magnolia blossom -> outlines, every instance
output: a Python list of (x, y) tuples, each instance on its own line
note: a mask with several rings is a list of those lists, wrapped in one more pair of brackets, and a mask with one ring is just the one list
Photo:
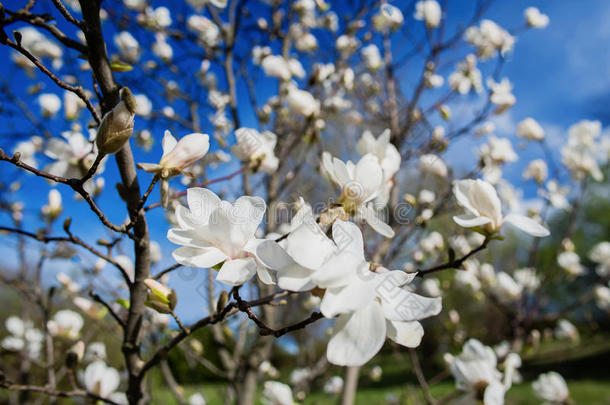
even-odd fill
[(522, 290), (521, 285), (516, 282), (510, 275), (504, 272), (500, 272), (496, 275), (494, 284), (492, 287), (494, 292), (500, 301), (504, 303), (509, 303), (517, 299), (521, 296)]
[(206, 268), (220, 265), (217, 280), (230, 285), (242, 285), (258, 272), (260, 280), (267, 284), (273, 283), (270, 273), (255, 258), (256, 247), (263, 240), (255, 238), (255, 233), (265, 213), (266, 205), (263, 199), (259, 197), (241, 196), (233, 204), (222, 200), (212, 191), (202, 188), (191, 188), (187, 190), (188, 208), (178, 204), (175, 211), (178, 227), (169, 230), (167, 236), (170, 241), (183, 246), (173, 251), (173, 256), (176, 261), (187, 266)]
[(8, 333), (0, 342), (0, 345), (3, 349), (11, 351), (20, 351), (25, 350), (25, 354), (32, 359), (38, 359), (41, 352), (44, 336), (41, 331), (33, 327), (32, 321), (24, 321), (20, 318), (16, 316), (10, 316), (5, 321), (5, 327)]
[(378, 13), (373, 17), (373, 25), (377, 31), (384, 31), (388, 29), (394, 30), (400, 27), (403, 23), (404, 17), (400, 9), (388, 3), (384, 3), (380, 8)]
[(323, 390), (324, 393), (334, 395), (340, 394), (343, 390), (344, 382), (343, 378), (339, 376), (332, 376), (324, 383)]
[(356, 148), (359, 154), (363, 156), (370, 153), (377, 157), (382, 169), (385, 184), (380, 194), (375, 203), (386, 206), (389, 197), (389, 192), (394, 184), (393, 177), (400, 169), (401, 157), (397, 149), (390, 141), (390, 130), (386, 129), (376, 139), (371, 132), (367, 130), (363, 132), (361, 139), (357, 143)]
[(415, 11), (414, 18), (417, 20), (423, 20), (427, 28), (435, 28), (439, 26), (442, 15), (442, 11), (440, 6), (436, 0), (424, 0), (418, 1), (415, 5)]
[(548, 169), (545, 161), (541, 159), (537, 159), (530, 162), (523, 173), (523, 179), (533, 179), (539, 184), (543, 183), (546, 179), (548, 175)]
[(364, 219), (374, 230), (387, 237), (394, 237), (394, 232), (390, 226), (381, 220), (372, 206), (367, 203), (377, 197), (383, 185), (383, 170), (376, 156), (370, 153), (363, 156), (357, 164), (350, 161), (344, 162), (337, 158), (332, 158), (329, 152), (324, 152), (322, 156), (322, 167), (332, 181), (341, 187), (342, 193), (339, 200), (348, 214)]
[(532, 387), (536, 396), (553, 404), (564, 404), (569, 398), (569, 393), (567, 385), (563, 377), (559, 374), (555, 372), (550, 372), (548, 373), (542, 374), (532, 383)]
[(193, 394), (189, 397), (188, 401), (188, 405), (206, 405), (207, 403), (204, 396), (202, 394), (198, 392), (198, 393)]
[(41, 108), (41, 114), (47, 118), (51, 118), (55, 116), (61, 107), (62, 103), (60, 98), (56, 94), (52, 93), (43, 93), (38, 96), (38, 102)]
[(61, 213), (63, 208), (62, 205), (62, 200), (61, 195), (58, 190), (54, 189), (50, 189), (48, 196), (48, 204), (44, 205), (41, 209), (42, 215), (50, 221), (56, 219)]
[(250, 162), (253, 167), (260, 168), (268, 173), (272, 173), (276, 171), (279, 164), (279, 159), (274, 155), (274, 150), (277, 140), (277, 136), (273, 133), (269, 131), (265, 131), (261, 134), (255, 129), (242, 127), (235, 131), (236, 143), (231, 149), (232, 153), (241, 160), (246, 162)]
[(73, 120), (77, 119), (79, 115), (81, 110), (86, 106), (85, 102), (77, 95), (74, 92), (66, 90), (64, 93), (63, 98), (64, 112), (67, 120)]
[(356, 224), (335, 220), (332, 229), (333, 238), (337, 246), (334, 253), (312, 276), (312, 281), (319, 287), (326, 290), (319, 308), (325, 317), (332, 318), (339, 315), (327, 348), (327, 359), (334, 364), (348, 366), (362, 365), (373, 357), (380, 349), (387, 337), (402, 345), (409, 347), (419, 346), (424, 330), (418, 320), (438, 314), (441, 309), (441, 298), (427, 298), (411, 293), (406, 286), (415, 277), (416, 273), (408, 274), (400, 270), (390, 271), (381, 268), (374, 272), (370, 271), (369, 264), (364, 257), (364, 246), (362, 234)]
[(567, 209), (570, 205), (568, 200), (566, 197), (570, 190), (569, 186), (559, 186), (556, 180), (550, 180), (546, 185), (546, 190), (539, 190), (539, 194), (549, 200), (552, 206), (559, 209)]
[(488, 137), (488, 143), (481, 146), (479, 150), (479, 157), (487, 164), (491, 163), (496, 165), (514, 162), (519, 159), (514, 150), (510, 141), (508, 138), (499, 138), (492, 135)]
[(137, 166), (147, 172), (160, 174), (164, 178), (170, 177), (181, 173), (186, 168), (199, 160), (206, 154), (209, 149), (209, 138), (208, 134), (194, 133), (185, 136), (178, 141), (173, 136), (169, 130), (166, 130), (162, 141), (163, 153), (161, 159), (158, 164), (144, 163), (139, 163)]
[(448, 79), (449, 86), (456, 92), (463, 94), (467, 94), (472, 90), (478, 93), (483, 90), (482, 77), (480, 70), (477, 67), (477, 60), (475, 55), (470, 54), (466, 56), (464, 61), (457, 64), (457, 70), (450, 75)]
[(52, 319), (47, 322), (47, 327), (52, 335), (59, 336), (63, 336), (72, 339), (78, 338), (84, 323), (83, 319), (81, 315), (71, 310), (61, 310), (54, 314)]
[(88, 365), (83, 376), (83, 382), (88, 392), (99, 396), (103, 398), (107, 398), (116, 391), (120, 383), (120, 376), (117, 370), (108, 366), (102, 361), (96, 361)]
[(281, 56), (277, 55), (270, 55), (262, 59), (261, 66), (265, 72), (267, 76), (278, 78), (284, 80), (290, 80), (292, 75), (289, 64), (287, 60)]
[(483, 19), (478, 27), (474, 26), (468, 28), (465, 33), (465, 39), (477, 49), (478, 56), (485, 60), (496, 55), (498, 51), (503, 55), (508, 52), (512, 51), (516, 39), (490, 19)]
[(299, 89), (294, 85), (290, 85), (288, 88), (288, 92), (286, 98), (287, 103), (291, 110), (302, 116), (307, 117), (319, 114), (320, 108), (320, 102), (310, 93), (304, 90)]
[(544, 139), (544, 130), (537, 121), (532, 118), (526, 118), (520, 122), (517, 126), (517, 136), (523, 138), (531, 140), (535, 140), (540, 141)]
[(554, 332), (556, 338), (569, 340), (576, 341), (579, 339), (579, 333), (576, 327), (572, 323), (565, 319), (560, 319), (557, 323)]
[(512, 93), (512, 84), (507, 78), (503, 78), (498, 84), (493, 78), (488, 78), (487, 84), (491, 91), (490, 100), (493, 104), (498, 105), (494, 113), (499, 114), (505, 111), (514, 105), (516, 101), (516, 97)]
[(468, 228), (481, 228), (485, 233), (492, 234), (498, 232), (505, 221), (512, 224), (530, 235), (540, 237), (547, 236), (551, 233), (544, 227), (531, 218), (516, 214), (510, 214), (504, 217), (502, 213), (501, 202), (495, 189), (492, 185), (480, 179), (474, 180), (463, 180), (455, 181), (453, 187), (453, 192), (456, 198), (458, 204), (466, 210), (466, 214), (452, 217), (458, 225)]
[(524, 291), (531, 292), (535, 291), (539, 287), (541, 282), (539, 277), (538, 277), (534, 268), (523, 268), (521, 269), (515, 270), (513, 275), (514, 279)]
[(497, 360), (496, 355), (491, 347), (485, 346), (479, 341), (475, 339), (470, 339), (464, 344), (462, 352), (459, 356), (447, 356), (451, 371), (456, 381), (456, 387), (460, 390), (465, 391), (465, 395), (460, 399), (458, 403), (473, 404), (481, 400), (484, 405), (503, 405), (505, 392), (510, 388), (517, 368), (521, 366), (521, 359), (514, 353), (509, 354), (504, 364), (504, 377), (497, 369)]
[(153, 107), (151, 100), (144, 94), (138, 94), (134, 96), (136, 103), (136, 107), (135, 114), (139, 116), (147, 117), (151, 114)]
[(571, 250), (560, 252), (557, 257), (557, 262), (559, 266), (565, 270), (569, 275), (574, 276), (578, 276), (582, 275), (586, 273), (585, 267), (581, 264), (579, 255), (575, 252)]
[[(57, 138), (51, 138), (48, 142), (45, 150), (45, 154), (56, 161), (46, 166), (43, 170), (57, 176), (71, 178), (78, 178), (82, 177), (93, 163), (96, 156), (96, 147), (79, 132), (63, 132), (62, 136), (65, 140)], [(102, 171), (103, 164), (101, 165), (98, 173)]]
[(36, 152), (40, 151), (42, 147), (43, 143), (43, 139), (38, 136), (34, 136), (26, 141), (22, 141), (17, 143), (13, 150), (13, 154), (18, 152), (20, 155), (20, 161), (33, 167), (36, 168), (38, 167), (36, 158), (35, 157)]
[(119, 51), (119, 53), (122, 59), (129, 63), (137, 63), (140, 57), (141, 49), (138, 41), (134, 38), (132, 34), (127, 31), (122, 31), (114, 36), (114, 42)]
[(121, 101), (109, 112), (103, 118), (96, 135), (96, 144), (101, 154), (112, 154), (118, 152), (128, 140), (133, 132), (134, 118), (136, 110), (136, 100), (128, 87), (122, 87), (119, 93)]
[(601, 130), (601, 123), (598, 121), (592, 121), (584, 120), (571, 126), (568, 131), (568, 141), (561, 151), (563, 164), (572, 172), (572, 175), (578, 179), (582, 179), (589, 174), (594, 180), (599, 181), (603, 180), (603, 175), (596, 160), (596, 149), (595, 140), (599, 137)]
[(446, 178), (448, 173), (448, 168), (444, 161), (438, 156), (434, 154), (425, 154), (419, 157), (419, 168), (423, 171), (437, 176), (441, 178)]
[(107, 357), (106, 347), (103, 342), (92, 342), (87, 345), (86, 352), (84, 356), (85, 361), (93, 362), (94, 361), (105, 361)]
[(596, 244), (589, 253), (589, 259), (594, 262), (598, 264), (596, 269), (596, 273), (601, 277), (605, 277), (610, 275), (610, 242), (604, 241)]
[(276, 381), (267, 381), (264, 383), (263, 394), (262, 392), (263, 397), (261, 401), (265, 405), (293, 405), (294, 403), (292, 392), (291, 388), (287, 385)]
[(311, 208), (301, 199), (300, 207), (290, 224), (288, 236), (278, 243), (272, 240), (263, 241), (257, 248), (257, 255), (264, 265), (277, 272), (277, 281), (280, 288), (291, 291), (308, 291), (315, 287), (312, 276), (316, 270), (320, 269), (325, 262), (336, 250), (335, 244), (328, 238), (323, 230), (316, 221)]
[(529, 7), (524, 10), (524, 15), (527, 23), (530, 27), (537, 28), (544, 28), (548, 25), (550, 20), (548, 16), (540, 12), (539, 8), (533, 7)]
[(378, 47), (374, 44), (371, 44), (361, 49), (361, 54), (367, 68), (374, 71), (377, 70), (383, 66), (383, 61)]
[(220, 29), (213, 21), (209, 19), (204, 16), (198, 15), (192, 15), (188, 17), (186, 25), (189, 30), (197, 34), (198, 34), (200, 40), (206, 45), (210, 47), (213, 47), (218, 45), (221, 39), (221, 34)]
[(610, 288), (602, 285), (598, 285), (594, 287), (594, 295), (596, 303), (599, 308), (606, 310), (610, 310)]
[(173, 50), (171, 46), (167, 41), (166, 35), (158, 32), (155, 36), (156, 41), (152, 46), (152, 51), (161, 59), (166, 62), (171, 62), (173, 55)]

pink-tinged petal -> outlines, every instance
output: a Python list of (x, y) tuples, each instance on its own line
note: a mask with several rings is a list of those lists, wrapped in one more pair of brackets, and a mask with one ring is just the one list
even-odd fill
[(374, 230), (380, 234), (388, 238), (392, 238), (395, 234), (392, 228), (388, 224), (381, 220), (375, 211), (371, 206), (365, 205), (367, 206), (361, 206), (359, 210), (359, 214), (364, 218), (368, 225)]
[(550, 231), (546, 228), (534, 220), (528, 217), (520, 215), (514, 214), (509, 214), (504, 218), (504, 222), (508, 222), (512, 224), (516, 227), (529, 234), (536, 237), (544, 237), (550, 235)]
[(356, 312), (340, 316), (337, 321), (333, 329), (333, 334), (329, 341), (327, 348), (327, 357), (330, 363), (342, 366), (361, 366), (374, 357), (384, 344), (386, 335), (386, 322), (383, 317), (383, 313), (378, 303), (371, 301), (368, 305)]
[(188, 266), (202, 268), (210, 268), (228, 258), (221, 250), (214, 248), (203, 248), (181, 247), (173, 251), (172, 255), (178, 263)]
[(424, 332), (422, 325), (416, 321), (407, 322), (397, 321), (387, 321), (387, 337), (397, 343), (406, 347), (414, 348), (418, 346), (421, 342)]
[(220, 270), (216, 278), (216, 280), (232, 286), (236, 286), (241, 285), (248, 281), (256, 272), (258, 267), (254, 258), (243, 258), (241, 259), (226, 260), (220, 269)]
[(453, 220), (459, 225), (466, 228), (481, 226), (492, 222), (491, 218), (481, 216), (477, 217), (472, 216), (468, 214), (465, 215), (453, 216)]

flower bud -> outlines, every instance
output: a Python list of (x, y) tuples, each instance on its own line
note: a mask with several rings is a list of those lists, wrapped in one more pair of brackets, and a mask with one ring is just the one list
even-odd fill
[(177, 304), (177, 297), (174, 290), (169, 288), (153, 279), (145, 279), (144, 284), (150, 289), (146, 305), (160, 313), (171, 313)]
[(100, 153), (105, 154), (113, 154), (119, 151), (128, 140), (133, 131), (133, 124), (136, 108), (136, 103), (135, 98), (128, 87), (123, 87), (120, 92), (121, 101), (108, 113), (103, 117), (102, 122), (98, 130), (96, 141)]
[(66, 358), (66, 366), (70, 369), (74, 369), (80, 362), (83, 358), (85, 349), (85, 345), (83, 341), (79, 341), (71, 347), (68, 352)]

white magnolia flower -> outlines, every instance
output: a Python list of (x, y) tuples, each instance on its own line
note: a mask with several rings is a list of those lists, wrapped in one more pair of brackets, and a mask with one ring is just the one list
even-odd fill
[(466, 214), (452, 217), (458, 225), (468, 228), (480, 227), (487, 233), (494, 233), (500, 230), (504, 222), (508, 222), (512, 224), (530, 235), (540, 237), (546, 236), (550, 234), (548, 230), (531, 218), (516, 214), (510, 214), (504, 217), (502, 213), (501, 202), (495, 189), (492, 185), (480, 179), (474, 180), (467, 179), (467, 180), (454, 181), (453, 192), (459, 205), (466, 209)]
[(74, 92), (66, 90), (64, 93), (63, 98), (64, 112), (67, 120), (74, 120), (78, 118), (82, 109), (86, 106), (83, 100), (77, 95)]
[(465, 39), (477, 49), (478, 56), (484, 60), (494, 56), (499, 52), (503, 55), (512, 50), (516, 39), (490, 19), (483, 19), (478, 27), (474, 26), (468, 28), (465, 33)]
[(568, 141), (561, 151), (563, 164), (571, 171), (573, 176), (580, 180), (589, 175), (596, 181), (601, 181), (603, 176), (596, 159), (596, 146), (595, 142), (601, 132), (601, 123), (598, 121), (592, 121), (584, 120), (571, 126), (568, 131)]
[(539, 277), (538, 277), (534, 268), (524, 268), (515, 270), (513, 275), (514, 279), (524, 291), (531, 292), (535, 291), (539, 287), (541, 282)]
[(575, 252), (570, 250), (560, 252), (557, 257), (557, 262), (559, 266), (565, 270), (569, 275), (574, 276), (578, 276), (582, 275), (586, 273), (586, 268), (581, 264), (579, 255)]
[(220, 28), (211, 20), (203, 16), (199, 15), (190, 15), (187, 20), (187, 28), (194, 33), (198, 34), (200, 40), (206, 45), (210, 47), (213, 47), (218, 45), (221, 39), (221, 35)]
[(601, 277), (605, 277), (610, 275), (610, 242), (604, 241), (596, 244), (589, 253), (589, 259), (594, 262), (598, 264), (596, 270), (597, 274)]
[[(426, 71), (424, 74), (425, 86), (429, 88), (436, 88), (440, 87), (444, 84), (444, 80), (443, 76), (434, 73), (430, 71)], [(441, 128), (443, 127), (438, 127)]]
[(11, 351), (20, 351), (25, 350), (25, 354), (32, 359), (39, 359), (41, 352), (44, 335), (41, 331), (33, 327), (32, 321), (24, 321), (20, 318), (16, 316), (9, 316), (5, 321), (5, 327), (9, 334), (0, 341), (0, 345), (3, 349)]
[(38, 136), (34, 136), (26, 141), (18, 142), (13, 150), (13, 154), (18, 152), (20, 155), (20, 161), (33, 167), (36, 168), (38, 167), (36, 159), (35, 154), (41, 150), (43, 143), (43, 139)]
[(438, 155), (432, 154), (425, 154), (419, 157), (419, 168), (423, 171), (437, 176), (441, 178), (446, 178), (448, 173), (448, 169), (445, 163)]
[(199, 160), (206, 154), (209, 149), (209, 136), (206, 134), (195, 133), (184, 136), (179, 141), (174, 138), (170, 131), (166, 129), (162, 143), (163, 154), (158, 164), (142, 163), (137, 164), (139, 168), (151, 173), (158, 173), (167, 178), (182, 173), (183, 170)]
[(507, 78), (503, 78), (499, 83), (492, 79), (488, 77), (487, 84), (491, 91), (490, 100), (493, 104), (498, 105), (494, 113), (499, 114), (505, 111), (514, 105), (516, 101), (516, 97), (512, 93), (512, 84)]
[(292, 74), (289, 63), (286, 59), (279, 55), (269, 55), (262, 59), (261, 66), (267, 76), (274, 77), (283, 80), (290, 80)]
[(374, 230), (387, 237), (394, 237), (394, 232), (390, 226), (381, 220), (372, 206), (367, 203), (377, 197), (384, 183), (383, 170), (374, 154), (365, 154), (356, 165), (352, 161), (344, 162), (337, 158), (332, 158), (328, 152), (324, 152), (322, 156), (322, 166), (331, 180), (342, 188), (342, 192), (339, 201), (350, 215), (364, 219)]
[(147, 3), (147, 0), (123, 0), (124, 5), (129, 9), (136, 10), (140, 11), (144, 9)]
[(138, 41), (134, 38), (132, 34), (127, 31), (123, 31), (114, 35), (114, 42), (119, 51), (120, 57), (129, 63), (137, 63), (140, 57), (141, 49)]
[(450, 369), (456, 381), (456, 386), (458, 389), (467, 392), (461, 403), (475, 403), (478, 401), (482, 401), (484, 405), (502, 405), (504, 400), (505, 388), (501, 380), (502, 376), (497, 369), (497, 358), (492, 348), (484, 345), (479, 341), (475, 339), (470, 339), (465, 343), (461, 355), (450, 358)]
[(424, 21), (427, 28), (435, 28), (439, 26), (441, 19), (442, 15), (442, 11), (440, 6), (436, 0), (424, 0), (418, 1), (415, 5), (415, 11), (414, 18), (417, 20)]
[(530, 27), (537, 28), (544, 28), (548, 25), (550, 20), (548, 16), (540, 12), (539, 8), (533, 7), (529, 7), (524, 10), (524, 15), (527, 23)]
[(403, 25), (404, 17), (400, 9), (388, 3), (384, 3), (380, 8), (378, 13), (373, 17), (373, 22), (374, 28), (378, 31), (384, 31), (388, 29), (394, 30)]
[(290, 109), (300, 115), (307, 117), (320, 114), (320, 102), (310, 93), (304, 90), (299, 89), (294, 85), (290, 85), (288, 88), (288, 93), (286, 97), (286, 100)]
[(41, 113), (44, 117), (49, 118), (53, 118), (57, 113), (61, 107), (62, 103), (60, 98), (56, 94), (52, 93), (43, 93), (38, 96), (38, 102), (41, 108)]
[(63, 209), (62, 204), (62, 200), (61, 195), (58, 190), (54, 189), (50, 189), (48, 196), (48, 203), (41, 208), (42, 215), (46, 218), (52, 221), (58, 217), (61, 213)]
[(84, 372), (83, 381), (87, 391), (103, 398), (107, 398), (116, 391), (120, 383), (120, 377), (118, 371), (115, 369), (106, 365), (103, 361), (95, 361), (88, 366)]
[(542, 374), (532, 383), (532, 387), (536, 396), (553, 404), (564, 404), (569, 398), (569, 393), (567, 385), (565, 381), (561, 375), (555, 372), (550, 372), (548, 373)]
[(151, 100), (144, 94), (138, 94), (134, 95), (136, 102), (136, 109), (135, 114), (139, 116), (147, 117), (151, 114), (153, 107)]
[(596, 303), (600, 309), (606, 310), (610, 310), (610, 288), (602, 285), (598, 285), (594, 287), (594, 295)]
[(477, 60), (475, 55), (470, 54), (466, 56), (464, 61), (457, 64), (457, 70), (450, 75), (448, 79), (449, 86), (456, 92), (463, 95), (467, 94), (471, 91), (480, 92), (483, 90), (482, 75), (480, 71), (477, 67)]
[(263, 199), (259, 197), (241, 196), (233, 204), (222, 200), (212, 191), (202, 188), (189, 188), (187, 192), (188, 208), (178, 204), (175, 212), (178, 227), (169, 230), (167, 236), (170, 241), (183, 246), (173, 251), (173, 258), (182, 265), (205, 268), (221, 265), (216, 280), (231, 285), (242, 285), (258, 272), (260, 280), (268, 284), (274, 283), (271, 276), (255, 257), (256, 246), (263, 241), (255, 238), (255, 233), (265, 213), (266, 205)]
[(260, 168), (268, 173), (272, 173), (276, 171), (279, 164), (279, 159), (274, 155), (274, 150), (277, 140), (277, 136), (273, 133), (269, 131), (265, 131), (261, 134), (256, 129), (242, 127), (235, 131), (236, 143), (231, 149), (232, 152), (236, 157), (245, 162), (250, 162), (253, 167)]
[(520, 122), (517, 126), (517, 136), (523, 138), (531, 140), (535, 140), (539, 141), (544, 139), (545, 134), (544, 130), (537, 121), (532, 118), (526, 118)]
[(318, 43), (316, 38), (311, 32), (305, 32), (295, 38), (295, 48), (303, 52), (310, 52), (315, 51), (318, 47)]
[(306, 76), (306, 72), (303, 67), (301, 63), (298, 59), (294, 58), (292, 58), (288, 60), (288, 66), (290, 70), (291, 75), (294, 77), (301, 79), (305, 77)]
[(425, 296), (432, 297), (438, 297), (442, 295), (442, 289), (441, 291), (440, 281), (436, 278), (425, 278), (421, 285), (421, 289)]
[(376, 273), (369, 270), (369, 264), (364, 257), (364, 246), (361, 232), (356, 224), (336, 220), (332, 227), (333, 238), (337, 246), (335, 252), (312, 276), (312, 281), (319, 287), (326, 290), (320, 306), (321, 313), (329, 319), (339, 315), (327, 348), (327, 357), (330, 363), (346, 366), (362, 365), (372, 358), (380, 349), (387, 337), (402, 345), (409, 347), (419, 346), (424, 330), (418, 320), (438, 314), (441, 309), (441, 298), (427, 298), (411, 293), (406, 286), (415, 277), (416, 273), (408, 274), (401, 270), (390, 271), (378, 268)]
[(373, 71), (377, 70), (383, 66), (383, 61), (378, 47), (374, 44), (370, 44), (361, 49), (361, 54), (363, 61), (364, 59), (365, 64), (368, 69)]
[(323, 388), (323, 392), (327, 394), (334, 395), (340, 394), (343, 390), (344, 382), (343, 378), (339, 376), (332, 376), (325, 382)]
[(559, 209), (564, 209), (569, 208), (570, 205), (568, 200), (566, 197), (570, 190), (569, 186), (559, 186), (556, 180), (550, 180), (546, 185), (546, 190), (539, 190), (539, 194), (549, 200), (552, 206)]
[(346, 34), (339, 36), (336, 40), (335, 45), (336, 49), (340, 52), (343, 57), (347, 57), (357, 50), (360, 45), (360, 41), (352, 35), (347, 35)]
[(315, 220), (311, 207), (301, 199), (300, 207), (290, 224), (290, 232), (287, 237), (278, 243), (272, 240), (263, 241), (257, 248), (257, 256), (267, 267), (277, 271), (278, 286), (283, 289), (291, 291), (308, 291), (315, 287), (312, 276), (326, 261), (335, 251), (336, 247)]
[(88, 362), (99, 361), (106, 361), (107, 356), (106, 347), (103, 342), (92, 342), (87, 345), (86, 351), (84, 356), (84, 360)]
[(565, 319), (560, 319), (557, 323), (554, 332), (556, 338), (561, 339), (576, 341), (579, 339), (579, 333), (576, 327), (572, 323)]
[(308, 368), (296, 368), (291, 372), (290, 377), (290, 383), (291, 385), (296, 386), (300, 385), (309, 379), (309, 378), (311, 374), (311, 370)]
[(54, 314), (52, 319), (47, 322), (47, 327), (52, 335), (57, 336), (63, 336), (72, 339), (78, 338), (84, 323), (83, 319), (81, 315), (71, 310), (61, 310)]
[(269, 361), (265, 360), (259, 365), (258, 370), (261, 373), (271, 378), (276, 378), (280, 375), (278, 371)]
[(276, 381), (267, 381), (264, 383), (263, 394), (262, 392), (263, 397), (261, 401), (265, 405), (293, 405), (294, 403), (292, 392), (291, 388), (287, 385)]
[[(48, 141), (45, 151), (45, 155), (56, 161), (46, 166), (43, 170), (57, 176), (72, 178), (81, 178), (91, 166), (96, 156), (96, 148), (81, 132), (63, 132), (62, 136), (65, 140), (57, 138), (53, 138)], [(104, 170), (101, 163), (98, 173)]]
[(173, 55), (173, 50), (171, 46), (167, 41), (166, 35), (161, 33), (156, 33), (155, 36), (156, 41), (152, 46), (152, 52), (165, 62), (171, 62)]
[(499, 272), (496, 276), (494, 285), (493, 286), (493, 290), (496, 295), (501, 302), (505, 303), (509, 303), (514, 301), (520, 297), (522, 292), (522, 286), (515, 281), (510, 275), (504, 272)]
[(150, 7), (147, 7), (144, 14), (138, 15), (138, 21), (143, 23), (154, 28), (165, 28), (169, 27), (172, 23), (171, 12), (167, 7), (162, 6), (154, 9)]
[(480, 157), (486, 165), (492, 164), (499, 165), (516, 161), (518, 157), (514, 150), (510, 141), (508, 138), (499, 138), (492, 135), (488, 137), (488, 143), (482, 145), (479, 149), (479, 155)]
[(547, 165), (545, 161), (541, 159), (537, 159), (531, 161), (528, 165), (523, 173), (523, 179), (533, 179), (540, 184), (544, 182), (548, 175), (548, 169)]
[(206, 405), (207, 403), (204, 396), (200, 393), (198, 392), (196, 393), (191, 395), (188, 400), (188, 405)]
[[(364, 130), (362, 137), (357, 143), (356, 148), (359, 154), (363, 156), (370, 153), (377, 157), (383, 171), (383, 176), (385, 181), (385, 185), (380, 196), (375, 202), (384, 205), (389, 200), (389, 191), (393, 185), (393, 176), (397, 173), (400, 168), (401, 161), (401, 157), (397, 149), (390, 141), (390, 130), (387, 129), (376, 139), (370, 131)], [(388, 193), (382, 192), (387, 190)]]

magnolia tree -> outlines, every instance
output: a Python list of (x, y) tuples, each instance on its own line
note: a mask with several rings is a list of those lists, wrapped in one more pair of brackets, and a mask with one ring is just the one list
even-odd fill
[[(427, 404), (448, 402), (502, 404), (507, 390), (519, 380), (520, 357), (546, 339), (578, 339), (578, 330), (568, 319), (575, 310), (594, 302), (606, 313), (610, 307), (610, 243), (600, 238), (580, 247), (571, 242), (586, 193), (603, 180), (609, 142), (599, 122), (583, 120), (570, 127), (565, 145), (558, 151), (545, 141), (545, 130), (534, 118), (522, 116), (513, 138), (496, 137), (492, 117), (506, 113), (516, 102), (509, 79), (501, 73), (520, 34), (547, 26), (550, 18), (531, 6), (509, 30), (484, 17), (491, 1), (473, 2), (467, 21), (453, 21), (446, 1), (390, 2), (382, 1), (328, 2), (321, 0), (191, 0), (166, 7), (149, 0), (57, 0), (0, 5), (0, 39), (7, 64), (2, 80), (3, 147), (2, 224), (4, 255), (1, 280), (11, 298), (3, 333), (0, 385), (9, 400), (19, 404), (42, 395), (54, 402), (64, 397), (83, 397), (97, 402), (141, 404), (155, 399), (151, 376), (160, 375), (178, 403), (206, 403), (201, 393), (186, 397), (167, 358), (176, 350), (226, 383), (225, 402), (254, 403), (260, 385), (265, 403), (286, 405), (303, 399), (330, 365), (346, 366), (344, 376), (334, 376), (323, 384), (324, 391), (353, 404), (361, 365), (369, 363), (387, 342), (408, 352)], [(421, 320), (428, 326), (449, 319), (461, 348), (445, 354), (446, 368), (455, 379), (456, 391), (447, 398), (433, 398), (415, 349), (427, 338)], [(460, 319), (460, 306), (442, 301), (454, 291), (481, 307), (499, 307), (511, 328), (491, 348), (473, 337)], [(305, 356), (287, 381), (270, 362), (285, 334), (294, 334), (305, 353), (309, 340), (324, 341), (325, 353)], [(554, 372), (541, 375), (532, 387), (542, 400), (566, 404), (571, 400), (564, 378)], [(547, 291), (555, 284), (588, 276), (590, 292), (559, 302)], [(519, 154), (529, 162), (521, 180), (503, 176), (503, 167), (519, 159), (512, 142), (519, 142)], [(537, 189), (539, 204), (524, 208), (517, 186), (529, 183)], [(204, 348), (195, 335), (209, 328), (213, 346)], [(372, 379), (383, 378), (379, 365), (370, 370)], [(69, 275), (61, 269), (71, 262), (79, 270)], [(553, 217), (567, 218), (558, 226), (548, 226)], [(496, 261), (509, 250), (512, 260)], [(177, 285), (169, 279), (197, 280)], [(160, 257), (171, 246), (171, 258)], [(546, 248), (544, 264), (538, 252)]]

